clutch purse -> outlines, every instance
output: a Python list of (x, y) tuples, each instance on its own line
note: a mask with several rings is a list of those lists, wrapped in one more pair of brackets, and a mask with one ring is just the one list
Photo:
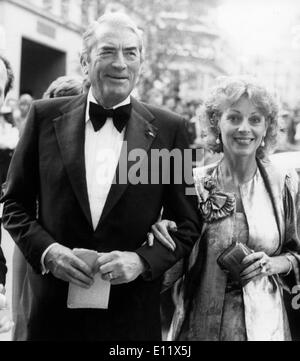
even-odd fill
[(239, 242), (237, 242), (232, 244), (226, 249), (221, 254), (216, 261), (223, 270), (228, 271), (234, 281), (240, 282), (240, 273), (249, 265), (242, 265), (241, 263), (244, 257), (252, 253), (252, 250), (244, 244)]

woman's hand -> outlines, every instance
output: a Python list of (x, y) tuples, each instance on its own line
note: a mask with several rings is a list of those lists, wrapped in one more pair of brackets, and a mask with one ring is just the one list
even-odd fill
[(279, 274), (288, 272), (290, 268), (290, 262), (285, 255), (281, 256), (270, 257), (264, 252), (255, 252), (243, 258), (242, 264), (247, 267), (240, 273), (242, 283), (243, 282), (247, 282), (256, 277), (263, 275), (269, 276), (275, 274)]
[(162, 244), (167, 248), (173, 251), (175, 251), (176, 247), (176, 245), (169, 233), (168, 230), (175, 231), (177, 230), (177, 226), (175, 222), (168, 220), (161, 220), (153, 225), (151, 228), (152, 232), (147, 234), (147, 242), (150, 247), (153, 246), (154, 241), (154, 237), (155, 238)]
[(0, 333), (4, 333), (10, 331), (14, 325), (14, 324), (11, 320), (9, 316), (5, 315), (4, 316), (0, 316)]
[(13, 326), (13, 323), (8, 315), (5, 314), (1, 315), (1, 310), (7, 310), (8, 308), (7, 302), (6, 298), (4, 294), (5, 291), (3, 286), (4, 285), (0, 284), (0, 333), (8, 332)]

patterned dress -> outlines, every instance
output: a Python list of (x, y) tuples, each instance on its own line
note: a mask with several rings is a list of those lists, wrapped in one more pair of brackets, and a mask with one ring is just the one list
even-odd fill
[[(283, 292), (284, 278), (279, 275), (260, 275), (243, 287), (232, 280), (228, 274), (221, 269), (217, 263), (219, 255), (234, 242), (240, 242), (245, 244), (256, 252), (263, 251), (270, 256), (276, 256), (285, 253), (285, 249), (289, 243), (293, 244), (290, 252), (295, 258), (293, 265), (293, 272), (299, 273), (299, 239), (293, 239), (294, 235), (288, 225), (281, 226), (289, 218), (284, 216), (283, 203), (283, 198), (276, 197), (276, 201), (280, 203), (280, 207), (274, 203), (275, 185), (271, 191), (267, 185), (266, 176), (261, 176), (265, 169), (260, 165), (253, 179), (241, 185), (239, 189), (244, 212), (235, 212), (235, 195), (227, 193), (222, 189), (223, 185), (219, 166), (214, 167), (208, 171), (206, 169), (195, 174), (196, 186), (199, 198), (199, 209), (206, 222), (199, 241), (190, 256), (188, 272), (177, 282), (177, 288), (179, 292), (176, 302), (177, 306), (169, 335), (169, 340), (191, 341), (200, 340), (232, 341), (253, 340), (291, 340), (289, 325), (283, 301)], [(293, 204), (288, 204), (289, 208), (296, 210)], [(291, 210), (289, 215), (295, 220), (294, 214)], [(277, 188), (283, 187), (284, 179)], [(293, 201), (292, 197), (288, 197), (289, 202)], [(283, 235), (290, 238), (283, 240)], [(286, 233), (283, 229), (292, 233)]]

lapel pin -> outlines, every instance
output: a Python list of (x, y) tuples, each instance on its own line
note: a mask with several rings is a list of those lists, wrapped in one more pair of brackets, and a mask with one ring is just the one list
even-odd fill
[(150, 131), (148, 131), (147, 134), (148, 135), (152, 137), (154, 137), (154, 133)]

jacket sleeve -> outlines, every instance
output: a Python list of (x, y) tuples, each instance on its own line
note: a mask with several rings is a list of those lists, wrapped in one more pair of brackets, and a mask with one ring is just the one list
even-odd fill
[(300, 202), (299, 181), (297, 173), (293, 170), (292, 170), (287, 173), (285, 180), (284, 193), (283, 200), (284, 198), (285, 222), (285, 238), (283, 247), (282, 252), (290, 254), (293, 257), (289, 257), (292, 263), (292, 270), (288, 276), (282, 276), (283, 281), (286, 286), (290, 289), (295, 285), (300, 283), (300, 241), (299, 237), (300, 233)]
[(0, 284), (5, 285), (6, 279), (7, 268), (6, 265), (6, 261), (2, 250), (0, 246)]
[(5, 228), (10, 234), (24, 255), (26, 259), (37, 273), (41, 273), (41, 257), (45, 249), (55, 241), (50, 235), (39, 223), (37, 216), (37, 208), (39, 193), (39, 162), (38, 157), (39, 153), (38, 138), (39, 133), (37, 112), (35, 103), (33, 104), (29, 113), (23, 135), (18, 144), (15, 151), (9, 168), (6, 185), (4, 189), (4, 194), (1, 200), (4, 204), (3, 215), (3, 224)]
[(171, 164), (170, 170), (171, 174), (171, 181), (169, 185), (165, 185), (163, 204), (164, 211), (163, 218), (176, 221), (178, 230), (170, 233), (176, 244), (176, 248), (175, 252), (169, 250), (159, 242), (154, 242), (152, 248), (146, 245), (135, 251), (149, 264), (148, 278), (151, 280), (160, 276), (169, 268), (182, 258), (188, 256), (200, 234), (202, 223), (197, 210), (197, 198), (195, 192), (192, 170), (192, 159), (184, 151), (189, 149), (185, 125), (183, 120), (178, 126), (174, 143), (173, 149), (178, 149), (182, 155), (181, 160), (181, 171), (178, 173), (178, 164)]

